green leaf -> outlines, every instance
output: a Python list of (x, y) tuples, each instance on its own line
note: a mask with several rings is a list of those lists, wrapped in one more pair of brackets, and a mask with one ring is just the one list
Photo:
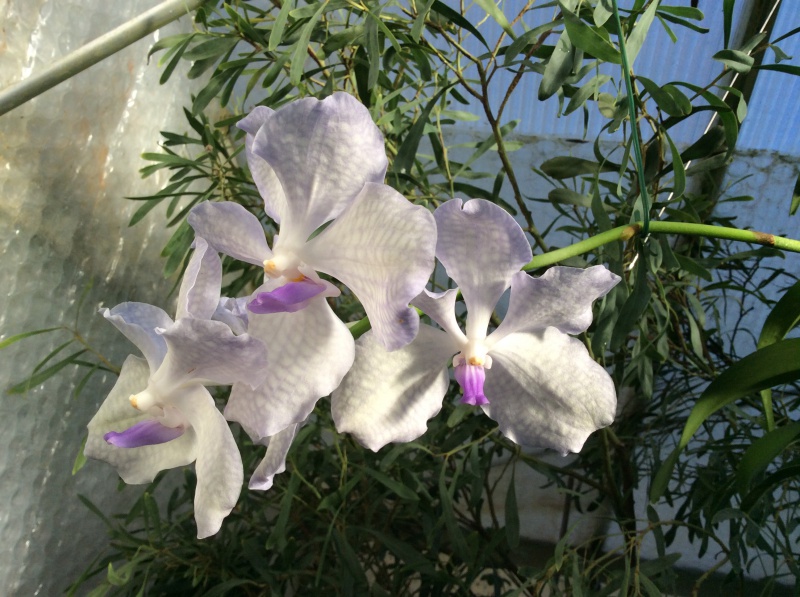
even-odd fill
[(268, 50), (273, 51), (277, 49), (281, 42), (284, 33), (286, 29), (286, 24), (288, 20), (289, 14), (294, 8), (295, 0), (284, 0), (280, 10), (272, 26), (268, 42)]
[(780, 64), (773, 64), (763, 65), (764, 64), (754, 67), (759, 70), (765, 70), (779, 72), (800, 76), (800, 66)]
[(382, 543), (398, 558), (403, 561), (406, 567), (410, 570), (426, 575), (435, 574), (435, 569), (432, 563), (412, 546), (391, 535), (379, 532), (371, 528), (358, 528), (362, 531), (371, 534)]
[(296, 43), (292, 56), (290, 70), (290, 81), (293, 86), (299, 86), (303, 74), (305, 63), (308, 53), (308, 48), (313, 31), (323, 12), (328, 4), (329, 0), (325, 0), (320, 3), (316, 10), (307, 22), (303, 26), (298, 40)]
[(750, 71), (754, 64), (754, 58), (746, 53), (736, 50), (726, 49), (720, 51), (713, 55), (714, 59), (719, 61), (726, 65), (730, 69), (740, 73), (746, 73)]
[(470, 32), (489, 50), (490, 49), (486, 41), (477, 29), (462, 15), (445, 4), (440, 0), (436, 0), (431, 7), (431, 9), (439, 14), (447, 20), (452, 22), (457, 26)]
[(233, 49), (239, 40), (235, 37), (215, 37), (198, 44), (191, 49), (184, 52), (183, 56), (185, 59), (195, 61), (220, 56)]
[(339, 556), (338, 560), (344, 564), (352, 580), (354, 580), (357, 586), (366, 587), (368, 584), (367, 578), (356, 553), (345, 537), (338, 529), (334, 528), (333, 533), (334, 545)]
[(427, 18), (433, 4), (434, 4), (435, 0), (426, 0), (425, 4), (419, 12), (415, 20), (411, 30), (411, 37), (417, 44), (419, 42), (425, 22), (426, 17)]
[(511, 479), (507, 490), (505, 504), (505, 531), (507, 543), (511, 549), (515, 549), (519, 544), (520, 537), (519, 530), (520, 520), (516, 497), (515, 468), (516, 467), (512, 467)]
[[(685, 103), (676, 99), (675, 95), (666, 89), (659, 86), (653, 81), (647, 78), (637, 75), (636, 80), (642, 84), (644, 88), (650, 95), (660, 109), (670, 116), (678, 117), (688, 115), (691, 111), (691, 106), (687, 98)], [(672, 90), (676, 91), (678, 94), (683, 95), (676, 87), (672, 86)]]
[(623, 305), (618, 318), (613, 332), (610, 346), (612, 351), (619, 349), (627, 340), (629, 332), (635, 327), (647, 308), (651, 297), (651, 292), (647, 281), (649, 270), (645, 254), (641, 254), (636, 267), (636, 276), (631, 293)]
[(736, 0), (723, 0), (723, 23), (724, 47), (728, 48), (730, 44), (730, 37), (733, 19), (733, 11)]
[(486, 13), (489, 16), (499, 24), (503, 29), (512, 39), (516, 39), (516, 35), (502, 10), (495, 4), (494, 0), (475, 0), (475, 3), (483, 9)]
[(661, 1), (657, 0), (651, 2), (649, 6), (638, 20), (630, 34), (627, 38), (625, 43), (627, 56), (629, 64), (629, 68), (632, 68), (636, 58), (641, 49)]
[(598, 74), (582, 86), (572, 97), (564, 112), (564, 115), (568, 115), (579, 108), (593, 95), (597, 93), (600, 87), (610, 80), (609, 75)]
[(596, 5), (593, 11), (593, 20), (596, 26), (599, 27), (603, 26), (613, 13), (613, 9), (612, 0), (599, 0)]
[(557, 203), (569, 204), (584, 207), (591, 207), (592, 200), (590, 196), (579, 193), (567, 188), (555, 188), (550, 191), (548, 195), (548, 200)]
[(416, 492), (415, 492), (401, 482), (396, 480), (381, 472), (370, 468), (364, 468), (364, 472), (393, 492), (401, 499), (414, 502), (418, 501), (419, 497)]
[(19, 341), (29, 337), (62, 329), (61, 327), (54, 327), (27, 332), (21, 333), (10, 337), (0, 342), (0, 350), (5, 348)]
[(799, 174), (794, 187), (792, 199), (789, 212), (790, 215), (795, 215), (795, 214), (800, 206), (800, 176)]
[(757, 347), (762, 348), (783, 339), (787, 333), (800, 324), (800, 280), (786, 291), (779, 301), (772, 309), (767, 317), (760, 333)]
[(550, 177), (558, 179), (570, 178), (588, 174), (595, 175), (599, 172), (614, 172), (615, 168), (586, 159), (568, 156), (559, 156), (545, 161), (541, 166), (541, 170)]
[(412, 168), (419, 144), (423, 135), (425, 126), (428, 121), (431, 111), (441, 96), (448, 88), (446, 87), (437, 92), (434, 96), (427, 104), (415, 122), (410, 128), (398, 150), (393, 166), (393, 170), (398, 173), (408, 173)]
[(600, 30), (592, 27), (583, 22), (579, 17), (567, 9), (561, 1), (560, 3), (565, 20), (566, 31), (573, 46), (581, 49), (595, 57), (606, 62), (617, 64), (621, 64), (621, 56), (619, 50), (611, 44), (609, 40), (599, 33)]
[(87, 459), (84, 453), (85, 446), (88, 438), (88, 435), (83, 437), (83, 439), (77, 455), (74, 462), (72, 470), (72, 474), (73, 476), (85, 466)]
[(674, 176), (673, 183), (673, 192), (676, 199), (680, 198), (684, 193), (686, 185), (686, 174), (684, 165), (680, 153), (669, 135), (664, 131), (663, 133), (667, 140), (671, 150), (673, 172)]
[(736, 485), (741, 494), (748, 489), (753, 479), (765, 471), (771, 462), (785, 450), (787, 446), (800, 436), (800, 421), (778, 428), (755, 440), (744, 453), (736, 471)]
[(87, 349), (83, 349), (74, 353), (51, 366), (33, 375), (26, 380), (11, 387), (7, 390), (7, 394), (23, 394), (52, 377), (67, 366), (76, 362), (81, 355), (87, 352)]
[(800, 464), (792, 463), (781, 468), (775, 473), (771, 475), (763, 482), (757, 486), (747, 495), (743, 499), (741, 503), (741, 510), (747, 512), (753, 508), (759, 500), (762, 497), (768, 492), (772, 490), (778, 485), (789, 479), (793, 479), (800, 478)]
[(456, 522), (453, 505), (453, 497), (458, 474), (455, 473), (448, 489), (447, 480), (447, 468), (446, 463), (442, 463), (438, 486), (443, 518), (453, 550), (458, 557), (464, 562), (470, 562), (469, 550), (461, 529)]
[(684, 427), (679, 444), (679, 449), (685, 448), (696, 431), (713, 413), (736, 400), (764, 389), (791, 382), (800, 378), (800, 338), (783, 340), (760, 349), (733, 364), (710, 383), (693, 408)]
[(538, 98), (540, 101), (549, 98), (559, 90), (571, 73), (574, 61), (574, 49), (567, 31), (565, 30), (561, 34), (551, 55), (545, 67), (542, 80), (538, 90)]

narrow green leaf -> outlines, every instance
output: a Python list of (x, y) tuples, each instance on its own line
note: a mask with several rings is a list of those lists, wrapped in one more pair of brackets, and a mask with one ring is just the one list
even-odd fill
[(185, 51), (183, 55), (185, 59), (195, 61), (220, 56), (232, 49), (240, 41), (235, 37), (214, 37), (196, 45), (189, 50)]
[(560, 3), (565, 20), (565, 27), (572, 45), (583, 50), (595, 57), (603, 61), (617, 64), (621, 64), (621, 56), (619, 50), (612, 45), (609, 40), (602, 36), (598, 30), (586, 24), (576, 15), (564, 7), (563, 3)]
[(450, 483), (450, 487), (448, 489), (447, 478), (447, 468), (446, 463), (442, 463), (438, 486), (440, 502), (442, 507), (443, 517), (450, 541), (452, 542), (453, 550), (458, 557), (465, 563), (470, 561), (469, 550), (461, 529), (458, 524), (455, 518), (453, 506), (453, 497), (458, 474), (456, 473)]
[(800, 379), (800, 338), (783, 340), (757, 350), (729, 367), (710, 383), (693, 408), (684, 427), (679, 444), (680, 449), (685, 448), (696, 431), (714, 412), (738, 399), (767, 388)]
[(417, 43), (419, 42), (426, 19), (435, 0), (426, 0), (425, 4), (419, 12), (415, 20), (411, 30), (411, 38)]
[(763, 65), (764, 64), (754, 67), (759, 70), (765, 70), (785, 73), (797, 76), (800, 76), (800, 66), (793, 65), (779, 64), (771, 64)]
[(542, 80), (538, 90), (538, 100), (544, 100), (550, 97), (556, 93), (570, 75), (574, 64), (574, 49), (567, 31), (565, 30), (561, 34), (551, 55), (545, 67)]
[(598, 74), (586, 83), (573, 95), (564, 112), (564, 115), (568, 115), (582, 106), (592, 96), (598, 93), (600, 87), (610, 80), (609, 75)]
[(673, 176), (673, 192), (676, 199), (680, 198), (684, 193), (686, 186), (686, 174), (684, 165), (680, 153), (670, 136), (665, 130), (663, 133), (669, 144), (672, 158)]
[(753, 508), (761, 497), (788, 479), (792, 479), (800, 477), (800, 464), (790, 463), (771, 475), (763, 482), (757, 486), (748, 494), (742, 499), (741, 508), (742, 512), (747, 512)]
[(736, 0), (723, 0), (723, 25), (724, 47), (729, 48), (730, 44), (730, 40), (733, 18), (733, 11)]
[(412, 168), (419, 144), (423, 135), (425, 126), (428, 121), (431, 111), (441, 96), (448, 88), (446, 87), (437, 92), (434, 96), (427, 104), (417, 119), (411, 127), (399, 148), (393, 166), (394, 171), (400, 173), (408, 173)]
[(776, 44), (781, 41), (795, 35), (800, 32), (800, 27), (797, 27), (771, 41), (772, 44)]
[(356, 582), (356, 586), (365, 587), (368, 585), (367, 578), (356, 553), (350, 545), (346, 538), (338, 529), (334, 528), (333, 533), (334, 545), (339, 556), (338, 560), (343, 563), (349, 573), (349, 576)]
[(593, 11), (593, 20), (596, 26), (599, 27), (603, 26), (613, 13), (613, 9), (611, 0), (599, 0), (596, 5)]
[(486, 41), (473, 24), (462, 15), (439, 0), (435, 0), (431, 7), (431, 9), (439, 14), (447, 20), (452, 22), (457, 26), (473, 34), (486, 48), (488, 50), (490, 49)]
[(516, 39), (516, 35), (502, 10), (498, 6), (493, 0), (475, 0), (475, 3), (483, 9), (486, 13), (489, 16), (499, 24), (503, 29), (512, 39)]
[(84, 467), (87, 461), (84, 451), (88, 435), (83, 437), (83, 439), (77, 455), (74, 462), (72, 470), (72, 474), (73, 476)]
[(582, 207), (591, 207), (592, 200), (590, 196), (582, 194), (567, 188), (555, 188), (550, 191), (548, 195), (548, 200), (552, 202), (574, 205)]
[(568, 156), (559, 156), (545, 161), (541, 166), (541, 170), (550, 177), (558, 179), (570, 178), (590, 174), (595, 175), (599, 172), (611, 172), (616, 171), (614, 167), (604, 164), (600, 164), (594, 161)]
[(800, 421), (774, 429), (752, 443), (742, 456), (736, 471), (736, 486), (740, 493), (744, 493), (749, 487), (754, 478), (764, 472), (771, 462), (785, 450), (787, 446), (800, 436)]
[[(671, 93), (657, 85), (655, 82), (647, 78), (637, 75), (636, 80), (641, 83), (644, 88), (650, 95), (660, 109), (670, 116), (680, 117), (689, 114), (685, 109), (685, 104), (679, 103)], [(691, 110), (691, 105), (689, 105), (689, 111)]]
[(83, 354), (88, 350), (83, 349), (74, 353), (62, 360), (33, 375), (26, 380), (11, 387), (7, 390), (7, 394), (23, 394), (52, 377), (67, 366), (74, 363)]
[(520, 535), (520, 530), (519, 528), (520, 522), (516, 496), (515, 469), (512, 465), (512, 470), (511, 479), (507, 490), (505, 504), (505, 531), (507, 543), (511, 549), (515, 549), (519, 545)]
[(375, 18), (368, 18), (365, 27), (366, 42), (365, 47), (368, 58), (368, 70), (367, 87), (371, 92), (377, 83), (381, 65), (381, 56), (384, 48), (380, 42), (378, 31), (378, 23)]
[(21, 333), (10, 337), (0, 342), (0, 350), (1, 350), (19, 341), (29, 337), (62, 329), (61, 327), (54, 327), (27, 332)]
[(627, 38), (625, 43), (629, 66), (632, 69), (636, 58), (642, 47), (655, 16), (656, 12), (660, 4), (660, 0), (654, 0), (648, 7), (636, 23), (631, 32)]
[(800, 206), (800, 176), (799, 174), (794, 187), (792, 199), (789, 211), (790, 215), (795, 215), (797, 211)]
[(787, 333), (800, 324), (800, 280), (788, 289), (772, 309), (767, 317), (760, 333), (757, 347), (762, 348), (784, 339)]
[(751, 56), (739, 50), (726, 49), (720, 51), (713, 55), (714, 59), (719, 61), (726, 65), (730, 69), (740, 73), (746, 73), (750, 71), (754, 64), (754, 58)]
[(290, 12), (294, 9), (295, 4), (295, 0), (284, 0), (280, 10), (272, 26), (268, 42), (268, 50), (273, 51), (277, 49), (281, 42), (283, 37)]
[(301, 479), (299, 475), (291, 475), (286, 491), (281, 500), (281, 504), (279, 513), (272, 527), (272, 531), (266, 541), (265, 545), (266, 549), (282, 549), (287, 545), (286, 534), (286, 528), (291, 511), (294, 499), (301, 483)]
[(645, 311), (650, 301), (651, 295), (647, 280), (649, 271), (646, 256), (641, 254), (636, 267), (636, 276), (631, 293), (623, 305), (613, 332), (610, 346), (612, 351), (618, 350), (627, 340), (628, 334), (638, 323)]
[(418, 494), (401, 482), (396, 480), (381, 472), (370, 468), (364, 468), (364, 472), (393, 492), (401, 499), (414, 502), (419, 500)]
[(371, 528), (360, 528), (361, 531), (371, 534), (390, 550), (396, 557), (403, 561), (406, 567), (410, 570), (426, 575), (435, 573), (435, 569), (433, 565), (424, 555), (417, 551), (414, 547), (391, 535), (379, 532)]
[(313, 31), (327, 5), (329, 0), (325, 0), (320, 3), (316, 10), (305, 25), (303, 25), (298, 41), (296, 43), (292, 56), (290, 70), (290, 80), (292, 85), (298, 86), (302, 78), (308, 53), (308, 48)]

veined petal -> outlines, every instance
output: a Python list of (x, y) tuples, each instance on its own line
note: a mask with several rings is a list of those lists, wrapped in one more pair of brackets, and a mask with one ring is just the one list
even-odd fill
[(262, 439), (261, 443), (267, 445), (267, 451), (265, 456), (254, 472), (249, 482), (249, 489), (256, 490), (269, 490), (273, 484), (274, 476), (285, 471), (285, 461), (293, 440), (302, 424), (293, 424), (271, 437)]
[(422, 291), (433, 269), (436, 232), (435, 223), (429, 211), (412, 204), (387, 185), (368, 183), (347, 211), (303, 248), (302, 260), (315, 269), (335, 277), (350, 288), (363, 305), (377, 339), (390, 351), (410, 343), (417, 331), (420, 322), (416, 311), (408, 306), (410, 301)]
[(235, 506), (240, 493), (243, 480), (243, 471), (241, 458), (236, 444), (227, 422), (217, 408), (212, 397), (205, 388), (198, 384), (193, 384), (172, 396), (171, 401), (187, 418), (197, 438), (196, 465), (197, 484), (194, 498), (195, 515), (198, 531), (198, 538), (204, 538), (214, 534), (219, 530), (223, 520)]
[(241, 335), (246, 333), (248, 321), (248, 316), (246, 307), (249, 297), (232, 298), (228, 297), (221, 297), (217, 307), (211, 319), (222, 322), (228, 325), (235, 335)]
[(186, 219), (197, 235), (203, 238), (215, 249), (236, 259), (263, 267), (264, 261), (272, 258), (272, 253), (267, 244), (264, 230), (258, 218), (237, 203), (229, 202), (203, 202), (193, 208)]
[(438, 413), (449, 384), (446, 364), (459, 347), (447, 334), (428, 325), (421, 325), (417, 336), (409, 345), (391, 352), (386, 351), (371, 332), (362, 335), (356, 344), (356, 358), (351, 370), (332, 395), (331, 411), (338, 431), (352, 433), (359, 442), (375, 451), (392, 442), (409, 442), (421, 436), (427, 430), (427, 421)]
[(226, 385), (241, 382), (255, 387), (262, 382), (266, 374), (266, 349), (262, 342), (246, 334), (236, 336), (226, 324), (216, 321), (186, 318), (178, 321), (162, 334), (168, 346), (168, 351), (163, 364), (153, 376), (153, 383), (161, 387), (165, 393), (177, 386), (192, 382), (205, 385)]
[(416, 297), (411, 302), (412, 305), (420, 309), (447, 332), (453, 339), (460, 343), (466, 343), (466, 337), (459, 327), (455, 314), (455, 304), (458, 293), (458, 289), (454, 288), (441, 293), (435, 293), (425, 289)]
[(513, 441), (523, 445), (551, 448), (562, 453), (579, 452), (588, 436), (593, 432), (613, 422), (616, 406), (616, 394), (614, 384), (607, 372), (591, 358), (583, 343), (551, 327), (535, 333), (516, 333), (507, 336), (492, 349), (493, 367), (486, 372), (485, 391), (490, 403), (482, 407), (485, 413), (499, 423), (500, 430)]
[(337, 318), (323, 297), (315, 297), (305, 309), (292, 313), (280, 313), (250, 316), (248, 334), (263, 340), (267, 351), (266, 366), (267, 376), (263, 383), (254, 389), (240, 383), (235, 384), (225, 410), (227, 420), (238, 422), (255, 441), (276, 434), (290, 425), (305, 420), (321, 397), (326, 396), (336, 388), (353, 363), (355, 349), (353, 338), (346, 326)]
[(321, 101), (311, 98), (294, 101), (273, 113), (258, 130), (253, 145), (253, 152), (268, 162), (281, 184), (286, 198), (286, 212), (282, 213), (280, 242), (287, 242), (292, 246), (300, 246), (322, 224), (338, 216), (353, 200), (366, 182), (383, 182), (387, 165), (383, 136), (372, 120), (368, 110), (352, 96), (341, 92), (332, 95)]
[(88, 436), (84, 452), (87, 457), (105, 461), (114, 466), (123, 480), (130, 484), (150, 483), (160, 471), (186, 465), (194, 461), (196, 454), (195, 431), (189, 428), (182, 436), (165, 443), (132, 448), (121, 448), (108, 444), (103, 436), (111, 431), (122, 431), (150, 418), (147, 415), (133, 408), (129, 401), (130, 396), (139, 393), (148, 386), (149, 370), (145, 360), (131, 355), (125, 360), (118, 380), (96, 414), (88, 424)]
[(524, 272), (517, 272), (512, 278), (509, 308), (503, 322), (487, 339), (488, 348), (509, 334), (520, 331), (533, 332), (552, 326), (567, 334), (578, 334), (586, 330), (592, 322), (592, 303), (606, 294), (620, 281), (620, 277), (609, 271), (605, 266), (599, 265), (584, 269), (558, 266), (550, 268), (542, 276), (535, 278)]
[(218, 306), (222, 276), (222, 270), (221, 261), (217, 252), (201, 237), (196, 237), (194, 245), (194, 252), (185, 271), (179, 293), (177, 304), (176, 319), (180, 319), (184, 317), (195, 317), (201, 319), (210, 319)]
[(496, 205), (481, 199), (472, 199), (462, 205), (461, 199), (453, 199), (443, 204), (434, 212), (438, 237), (436, 255), (461, 290), (468, 311), (466, 336), (472, 340), (485, 337), (491, 315), (500, 297), (508, 287), (514, 273), (531, 260), (532, 252), (524, 233), (511, 215)]
[(167, 349), (166, 340), (155, 330), (169, 328), (173, 323), (172, 319), (161, 309), (150, 304), (134, 302), (126, 302), (109, 309), (100, 309), (100, 313), (132, 342), (140, 350), (147, 361), (151, 371), (157, 370), (164, 359)]
[(253, 144), (258, 131), (274, 113), (272, 109), (262, 106), (257, 106), (243, 119), (238, 122), (236, 126), (246, 132), (245, 147), (247, 161), (255, 183), (264, 201), (265, 211), (276, 223), (280, 223), (282, 214), (286, 211), (286, 199), (280, 182), (269, 164), (262, 158), (253, 153)]

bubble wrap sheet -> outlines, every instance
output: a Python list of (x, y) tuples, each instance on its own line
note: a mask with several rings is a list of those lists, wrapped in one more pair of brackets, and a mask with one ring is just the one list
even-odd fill
[[(191, 92), (179, 69), (167, 85), (159, 86), (160, 69), (145, 56), (156, 38), (192, 28), (190, 18), (185, 17), (0, 118), (0, 337), (74, 321), (78, 299), (91, 279), (94, 283), (85, 301), (82, 329), (94, 345), (118, 363), (134, 348), (95, 311), (102, 301), (107, 307), (129, 299), (164, 305), (172, 282), (162, 280), (159, 253), (170, 233), (157, 215), (129, 229), (127, 223), (139, 204), (122, 197), (154, 193), (165, 181), (156, 175), (143, 181), (138, 175), (143, 151), (156, 151), (160, 130), (188, 130), (181, 108)], [(72, 367), (24, 395), (6, 395), (6, 388), (25, 377), (46, 354), (69, 338), (66, 334), (39, 336), (3, 350), (0, 360), (0, 532), (0, 595), (58, 595), (64, 591), (108, 541), (103, 525), (77, 498), (82, 493), (106, 512), (123, 511), (138, 491), (118, 492), (116, 471), (104, 463), (91, 462), (74, 478), (70, 473), (85, 433), (85, 426), (114, 382), (114, 375), (96, 376), (77, 399), (71, 395), (86, 370)], [(8, 0), (0, 4), (0, 89), (29, 76), (55, 60), (157, 4), (158, 0), (107, 3), (100, 0)]]

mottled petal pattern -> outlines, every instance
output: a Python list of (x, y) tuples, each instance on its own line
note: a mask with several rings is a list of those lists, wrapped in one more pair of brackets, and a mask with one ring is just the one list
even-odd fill
[(453, 199), (441, 205), (434, 214), (436, 220), (438, 237), (436, 255), (461, 290), (469, 315), (467, 319), (467, 337), (471, 339), (481, 338), (485, 335), (492, 312), (504, 291), (508, 288), (512, 276), (531, 260), (532, 254), (530, 246), (523, 231), (510, 214), (496, 205), (482, 199), (472, 199), (463, 204), (460, 199)]
[(121, 432), (151, 417), (131, 407), (129, 397), (143, 390), (148, 386), (149, 368), (143, 359), (130, 355), (124, 363), (118, 380), (96, 414), (88, 424), (88, 436), (84, 452), (87, 457), (105, 461), (114, 466), (123, 480), (130, 484), (150, 483), (160, 471), (190, 464), (196, 458), (196, 437), (193, 429), (188, 429), (182, 436), (166, 443), (133, 448), (121, 448), (108, 444), (103, 436), (110, 431)]
[(196, 237), (194, 245), (194, 252), (185, 271), (180, 289), (177, 303), (176, 318), (193, 317), (204, 319), (211, 318), (219, 303), (219, 296), (222, 279), (222, 265), (218, 254), (202, 237)]
[(280, 182), (286, 196), (286, 213), (281, 214), (281, 242), (288, 242), (293, 246), (302, 245), (319, 226), (336, 217), (351, 203), (366, 182), (383, 182), (387, 165), (383, 137), (366, 108), (354, 97), (345, 93), (335, 93), (321, 101), (313, 98), (298, 100), (279, 109), (258, 129), (253, 145), (253, 152), (268, 162)]
[(187, 221), (194, 230), (197, 236), (203, 238), (216, 250), (239, 260), (263, 267), (264, 261), (272, 258), (272, 253), (267, 244), (264, 230), (258, 218), (237, 203), (229, 202), (214, 203), (210, 202), (203, 202), (193, 208), (187, 217)]
[(616, 394), (613, 382), (605, 370), (591, 358), (585, 346), (579, 341), (552, 327), (538, 333), (517, 333), (508, 335), (492, 349), (493, 367), (486, 372), (485, 391), (490, 403), (482, 407), (486, 414), (499, 423), (501, 432), (515, 442), (523, 445), (551, 448), (562, 453), (579, 452), (587, 438), (593, 431), (613, 423), (616, 406)]
[(413, 205), (387, 185), (367, 184), (348, 210), (304, 247), (302, 256), (304, 261), (317, 270), (335, 277), (350, 288), (363, 305), (378, 341), (390, 351), (411, 342), (420, 324), (416, 311), (408, 306), (410, 301), (422, 291), (433, 269), (436, 231), (433, 218), (428, 210)]
[(243, 481), (243, 468), (239, 451), (227, 422), (217, 408), (212, 397), (205, 388), (196, 383), (171, 396), (171, 403), (185, 415), (197, 437), (196, 458), (196, 469), (197, 483), (194, 502), (195, 514), (199, 538), (204, 538), (214, 534), (218, 531), (224, 519), (236, 505)]
[(507, 335), (519, 331), (539, 331), (551, 326), (567, 334), (579, 334), (586, 330), (592, 322), (592, 305), (595, 300), (604, 296), (620, 281), (620, 277), (609, 271), (606, 267), (598, 265), (584, 269), (557, 266), (551, 268), (539, 277), (535, 278), (523, 272), (516, 273), (512, 278), (509, 308), (503, 321), (487, 340), (487, 345), (491, 346)]
[(121, 332), (140, 350), (147, 361), (150, 369), (154, 371), (161, 365), (167, 350), (166, 341), (156, 330), (169, 328), (173, 323), (172, 319), (162, 309), (145, 303), (131, 302), (126, 302), (109, 309), (100, 309), (100, 313)]
[(251, 315), (247, 334), (263, 341), (267, 351), (268, 374), (262, 384), (254, 389), (242, 383), (235, 384), (225, 410), (226, 419), (240, 423), (254, 441), (276, 434), (290, 425), (305, 420), (321, 397), (329, 395), (339, 384), (352, 365), (355, 351), (353, 336), (322, 297), (315, 297), (306, 308), (295, 313), (280, 313), (264, 315)]
[(417, 336), (408, 346), (388, 353), (370, 331), (360, 337), (356, 345), (356, 358), (352, 369), (331, 396), (331, 410), (338, 432), (351, 433), (362, 444), (375, 451), (389, 443), (413, 441), (427, 430), (427, 421), (438, 413), (449, 384), (447, 364), (458, 348), (447, 334), (430, 326), (421, 325)]
[(267, 490), (272, 487), (275, 475), (279, 474), (285, 471), (286, 458), (293, 440), (302, 424), (293, 424), (273, 436), (260, 441), (267, 444), (267, 451), (265, 456), (254, 472), (249, 482), (249, 489), (258, 490)]

